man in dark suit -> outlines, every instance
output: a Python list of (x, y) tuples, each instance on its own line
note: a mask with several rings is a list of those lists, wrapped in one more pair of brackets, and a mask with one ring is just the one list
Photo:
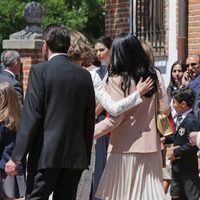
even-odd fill
[(5, 82), (7, 82), (13, 86), (14, 86), (15, 90), (16, 90), (21, 101), (22, 103), (23, 101), (23, 88), (22, 83), (19, 82), (16, 78), (16, 77), (19, 73), (21, 64), (20, 57), (19, 53), (17, 51), (11, 50), (6, 50), (2, 52), (1, 57), (1, 61), (4, 69), (3, 70), (0, 74), (0, 83)]
[(15, 147), (12, 154), (11, 159), (6, 165), (6, 172), (10, 175), (14, 175), (17, 173), (16, 168), (25, 154), (29, 152), (27, 170), (28, 174), (27, 179), (27, 194), (26, 199), (33, 200), (47, 200), (52, 191), (53, 193), (53, 200), (72, 200), (76, 198), (76, 191), (82, 171), (88, 167), (90, 163), (91, 149), (92, 145), (95, 119), (95, 97), (91, 77), (88, 71), (73, 63), (68, 59), (66, 54), (70, 45), (70, 38), (69, 31), (64, 25), (52, 24), (45, 29), (43, 34), (44, 40), (43, 51), (48, 59), (48, 61), (32, 67), (30, 72), (28, 86)]

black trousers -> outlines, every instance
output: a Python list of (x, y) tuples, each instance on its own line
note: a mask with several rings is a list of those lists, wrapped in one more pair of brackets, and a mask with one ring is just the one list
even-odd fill
[(189, 200), (196, 200), (199, 198), (200, 194), (200, 179), (198, 175), (198, 170), (195, 170), (191, 172), (177, 172), (172, 169), (172, 178), (171, 183), (170, 194), (173, 198), (173, 196), (177, 196), (184, 200), (188, 199)]
[(27, 185), (26, 200), (48, 200), (49, 196), (53, 191), (53, 200), (75, 200), (76, 198), (77, 187), (83, 170), (73, 169), (67, 169), (52, 168), (48, 169), (44, 169), (40, 170), (35, 174), (28, 173), (27, 180)]

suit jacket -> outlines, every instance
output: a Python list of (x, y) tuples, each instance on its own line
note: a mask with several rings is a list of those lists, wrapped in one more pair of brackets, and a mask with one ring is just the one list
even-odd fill
[(16, 144), (12, 156), (12, 160), (20, 161), (24, 155), (28, 152), (29, 154), (28, 169), (62, 168), (81, 169), (87, 168), (90, 162), (91, 149), (92, 145), (95, 119), (95, 102), (94, 91), (90, 73), (81, 67), (70, 62), (65, 55), (58, 55), (46, 62), (38, 64), (32, 67), (30, 72), (27, 92), (21, 117), (19, 130), (17, 135)]
[(23, 102), (23, 87), (21, 83), (12, 76), (12, 74), (10, 74), (10, 73), (6, 71), (2, 71), (0, 74), (0, 83), (7, 82), (13, 86), (18, 94), (19, 97), (21, 102)]
[[(155, 95), (150, 98), (142, 97), (143, 103), (138, 105), (131, 109), (116, 117), (110, 116), (96, 125), (95, 128), (95, 139), (106, 133), (112, 131), (110, 138), (110, 143), (108, 148), (108, 152), (119, 153), (133, 153), (131, 152), (144, 153), (155, 152), (160, 150), (160, 140), (159, 135), (156, 130), (155, 107), (156, 106)], [(107, 91), (115, 101), (117, 101), (123, 98), (124, 94), (120, 87), (122, 79), (119, 75), (116, 77), (110, 77), (108, 84)], [(168, 96), (166, 92), (162, 78), (159, 72), (157, 72), (159, 83), (159, 94), (160, 110), (169, 113), (169, 101)], [(130, 93), (134, 92), (136, 89), (136, 85), (134, 80), (132, 80), (131, 84)]]
[(193, 131), (200, 131), (200, 122), (193, 112), (190, 112), (184, 119), (173, 136), (167, 136), (165, 139), (165, 143), (168, 144), (173, 143), (175, 148), (174, 150), (174, 154), (176, 158), (180, 157), (180, 159), (175, 159), (177, 160), (172, 161), (172, 169), (177, 172), (193, 172), (198, 171), (197, 152), (198, 148), (196, 146), (192, 146), (188, 139), (188, 135)]
[(200, 100), (200, 99), (200, 75), (198, 76), (193, 80), (190, 82), (189, 87), (191, 89), (195, 92), (196, 97), (194, 105), (194, 112), (197, 117), (199, 117)]

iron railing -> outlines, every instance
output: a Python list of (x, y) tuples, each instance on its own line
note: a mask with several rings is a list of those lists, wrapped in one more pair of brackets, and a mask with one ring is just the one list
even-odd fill
[(136, 13), (136, 34), (139, 39), (142, 40), (148, 41), (152, 46), (154, 50), (154, 55), (157, 56), (166, 56), (166, 47), (165, 36), (166, 30), (165, 32), (164, 15), (164, 0), (137, 0), (136, 7), (137, 8)]

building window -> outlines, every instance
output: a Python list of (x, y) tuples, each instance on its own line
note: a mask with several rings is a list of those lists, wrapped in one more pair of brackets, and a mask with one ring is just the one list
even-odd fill
[(165, 34), (164, 17), (164, 0), (137, 0), (136, 3), (136, 26), (135, 33), (140, 40), (145, 40), (149, 42), (152, 46), (154, 50), (154, 54), (156, 57), (161, 56), (166, 56)]

